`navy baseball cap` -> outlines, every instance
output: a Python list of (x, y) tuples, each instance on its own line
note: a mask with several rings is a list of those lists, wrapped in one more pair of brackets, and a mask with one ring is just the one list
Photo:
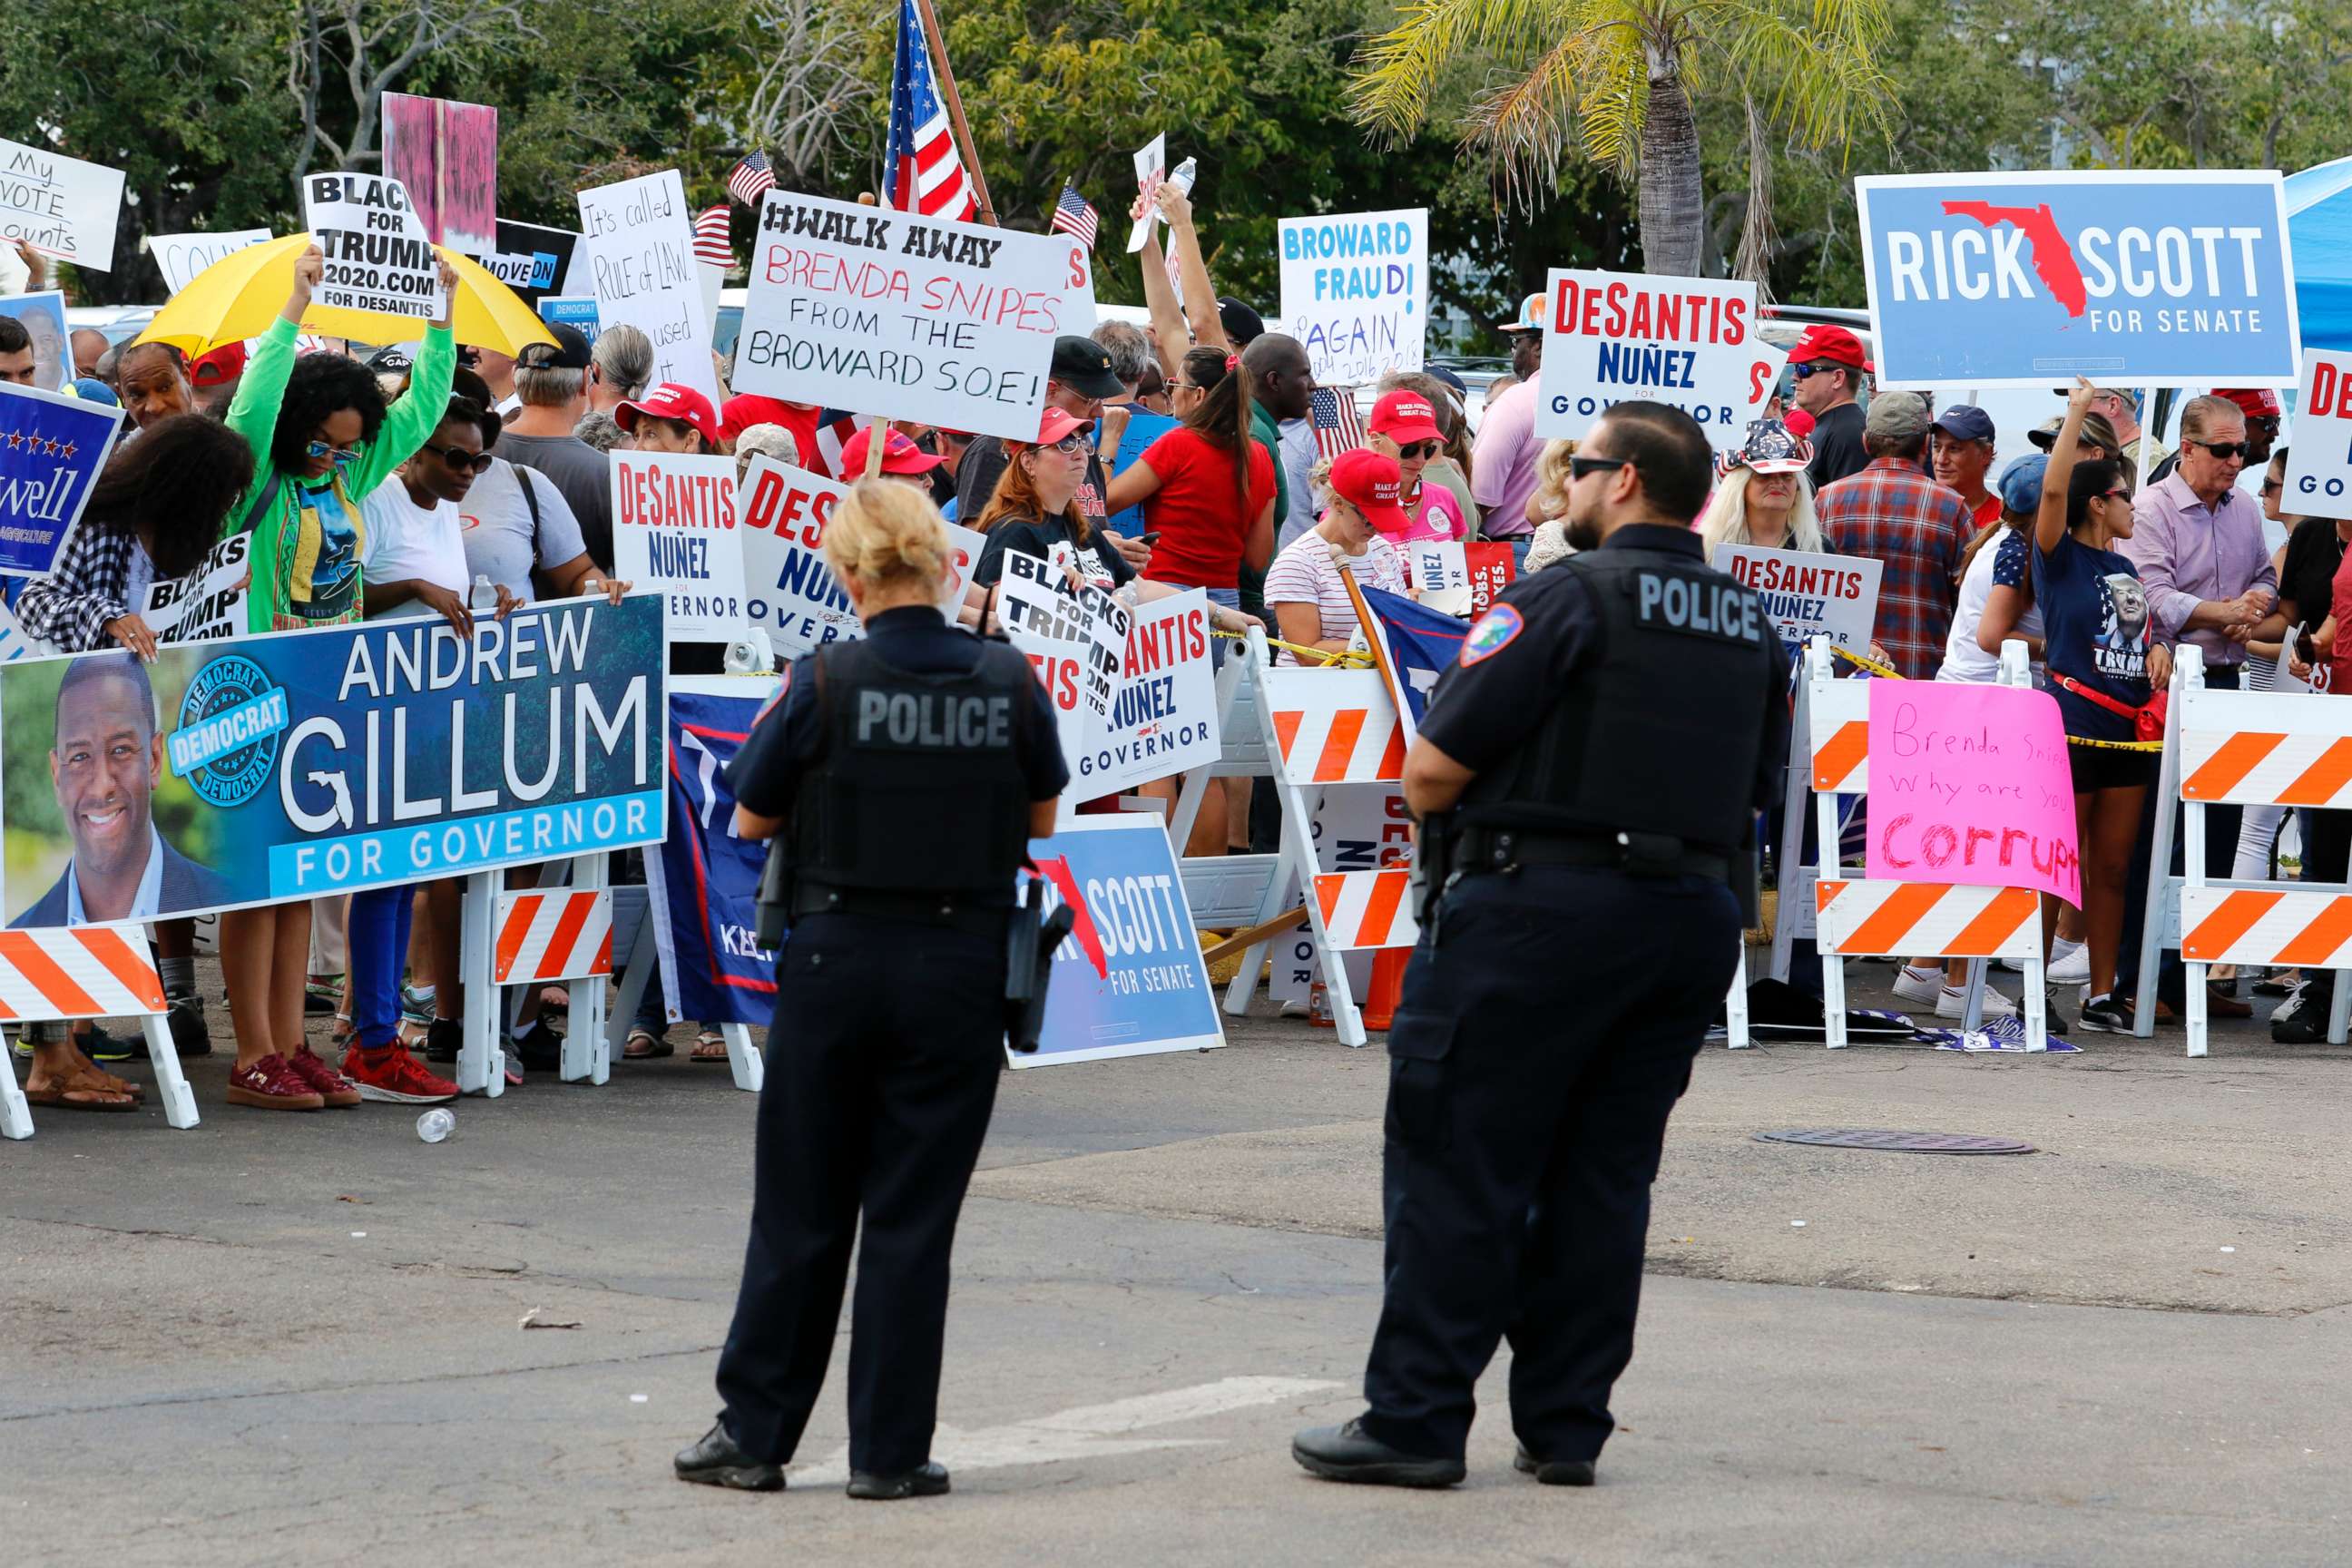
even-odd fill
[(1944, 410), (1929, 427), (1958, 440), (1992, 440), (1995, 436), (1995, 426), (1990, 416), (1978, 406), (1969, 405), (1958, 405)]
[(2043, 477), (2049, 460), (2046, 453), (2037, 452), (2018, 458), (2002, 470), (1996, 487), (2005, 510), (2026, 516), (2038, 512), (2042, 495)]

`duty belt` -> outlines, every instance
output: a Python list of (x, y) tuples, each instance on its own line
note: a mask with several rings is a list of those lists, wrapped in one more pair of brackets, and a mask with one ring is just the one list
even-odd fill
[(1638, 878), (1691, 874), (1727, 881), (1732, 868), (1729, 855), (1689, 847), (1672, 836), (1631, 832), (1565, 835), (1513, 828), (1470, 829), (1454, 863), (1463, 873), (1507, 872), (1528, 865), (1555, 865), (1620, 869)]
[(790, 907), (794, 923), (812, 914), (840, 913), (884, 919), (1001, 938), (1012, 910), (1009, 890), (1000, 901), (984, 901), (975, 894), (959, 891), (894, 891), (835, 887), (802, 881), (796, 885)]

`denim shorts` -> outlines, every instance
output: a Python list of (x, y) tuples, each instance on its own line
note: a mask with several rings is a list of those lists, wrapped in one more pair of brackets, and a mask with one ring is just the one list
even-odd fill
[[(1211, 603), (1227, 609), (1239, 612), (1239, 588), (1205, 588), (1203, 592)], [(1229, 650), (1237, 646), (1231, 638), (1213, 636), (1211, 639), (1212, 664), (1213, 671), (1221, 670)]]

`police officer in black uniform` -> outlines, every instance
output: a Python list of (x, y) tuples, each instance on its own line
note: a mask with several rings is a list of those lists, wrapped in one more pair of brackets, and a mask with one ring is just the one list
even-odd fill
[(782, 954), (758, 1125), (755, 1197), (743, 1280), (716, 1380), (725, 1406), (710, 1431), (675, 1458), (681, 1479), (751, 1489), (780, 1489), (831, 1358), (853, 1239), (861, 1248), (849, 1366), (850, 1496), (887, 1500), (947, 1492), (949, 1473), (931, 1459), (953, 1230), (990, 1118), (1003, 1059), (1008, 928), (1014, 881), (1031, 836), (1051, 832), (1056, 797), (1068, 780), (1051, 711), (1028, 660), (1007, 644), (950, 628), (935, 607), (951, 581), (952, 551), (935, 508), (920, 488), (873, 479), (853, 487), (829, 517), (824, 548), (868, 632), (866, 639), (831, 644), (790, 668), (782, 698), (754, 728), (728, 773), (744, 837), (790, 836), (792, 927)]
[(1775, 796), (1786, 747), (1786, 657), (1754, 594), (1707, 565), (1691, 524), (1708, 494), (1712, 454), (1698, 425), (1671, 405), (1636, 401), (1612, 406), (1573, 457), (1568, 537), (1582, 552), (1515, 585), (1473, 627), (1436, 688), (1403, 773), (1431, 889), (1388, 1043), (1392, 1067), (1385, 1132), (1386, 1294), (1364, 1381), (1368, 1410), (1354, 1422), (1298, 1433), (1293, 1455), (1311, 1473), (1332, 1479), (1437, 1488), (1462, 1480), (1476, 1382), (1506, 1333), (1514, 1346), (1509, 1394), (1519, 1469), (1548, 1484), (1588, 1485), (1612, 1424), (1607, 1396), (1631, 1355), (1650, 1199), (1666, 1122), (1731, 977), (1744, 918), (1740, 875), (1756, 809)]

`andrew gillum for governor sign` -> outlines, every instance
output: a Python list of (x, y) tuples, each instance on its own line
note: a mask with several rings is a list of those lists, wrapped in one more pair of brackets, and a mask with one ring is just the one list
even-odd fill
[(10, 716), (0, 743), (0, 792), (5, 795), (5, 919), (10, 926), (44, 927), (182, 914), (302, 899), (652, 842), (664, 836), (665, 646), (661, 599), (644, 595), (614, 606), (600, 598), (547, 603), (480, 623), (469, 643), (441, 622), (413, 618), (164, 647), (151, 666), (121, 650), (13, 662), (0, 668), (0, 709)]
[(2281, 178), (2277, 173), (2201, 170), (1927, 174), (1864, 177), (1855, 181), (1879, 384), (1894, 388), (2056, 386), (2079, 374), (2105, 385), (2293, 387), (2298, 379), (2298, 327)]

